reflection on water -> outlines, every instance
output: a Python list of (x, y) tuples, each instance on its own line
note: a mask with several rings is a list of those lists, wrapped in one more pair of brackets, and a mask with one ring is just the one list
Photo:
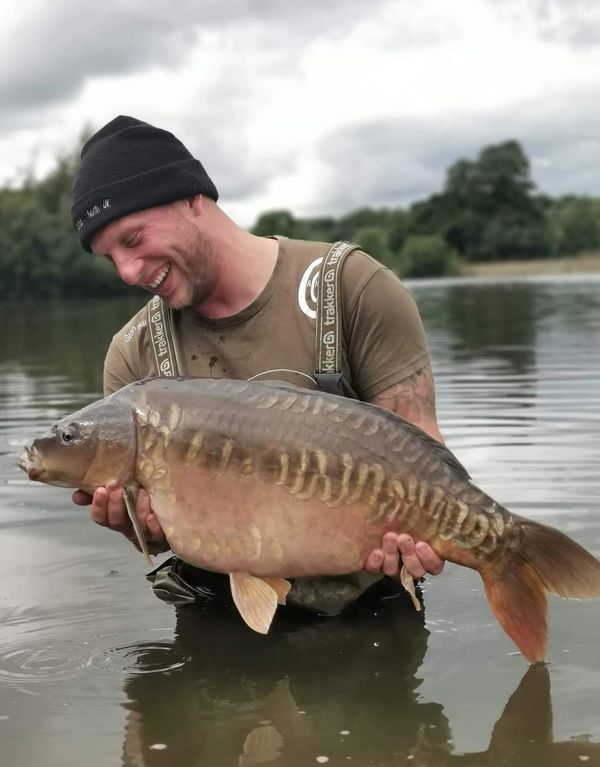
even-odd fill
[[(233, 611), (179, 609), (174, 643), (161, 646), (138, 646), (138, 668), (125, 684), (129, 710), (124, 749), (126, 765), (259, 764), (275, 760), (276, 764), (294, 765), (313, 763), (320, 754), (335, 764), (349, 757), (360, 764), (412, 752), (425, 738), (433, 746), (445, 747), (449, 737), (448, 724), (439, 704), (419, 700), (418, 689), (421, 681), (416, 674), (426, 652), (428, 632), (419, 616), (403, 598), (383, 600), (376, 610), (355, 608), (348, 616), (318, 620), (281, 613), (267, 638), (250, 633)], [(177, 657), (183, 665), (175, 672), (148, 674)], [(394, 727), (380, 727), (394, 711)], [(151, 748), (163, 743), (164, 751)], [(182, 740), (180, 731), (190, 734)]]
[[(420, 680), (416, 675), (427, 647), (427, 630), (415, 619), (415, 614), (390, 600), (376, 615), (357, 611), (343, 619), (317, 622), (312, 626), (277, 625), (265, 644), (249, 636), (232, 614), (212, 613), (210, 617), (186, 608), (180, 608), (175, 642), (159, 646), (137, 646), (139, 666), (124, 686), (128, 697), (123, 755), (125, 767), (159, 767), (172, 764), (297, 765), (316, 763), (376, 765), (496, 765), (505, 764), (521, 767), (544, 765), (600, 764), (600, 744), (585, 740), (554, 742), (549, 667), (539, 663), (527, 670), (489, 733), (487, 750), (453, 754), (450, 726), (441, 705), (419, 699)], [(178, 673), (165, 673), (165, 663), (180, 658)], [(191, 734), (182, 739), (181, 731)]]
[[(144, 579), (144, 563), (119, 536), (92, 527), (85, 512), (71, 505), (68, 491), (33, 485), (14, 465), (21, 446), (55, 418), (96, 398), (100, 392), (102, 355), (110, 337), (137, 306), (115, 301), (7, 311), (0, 346), (0, 727), (4, 763), (21, 767), (32, 765), (222, 766), (331, 764), (378, 765), (600, 765), (600, 604), (550, 599), (549, 666), (527, 668), (489, 613), (477, 573), (453, 566), (425, 585), (425, 622), (400, 598), (355, 607), (349, 614), (328, 621), (279, 612), (273, 632), (264, 638), (249, 631), (236, 615), (225, 610), (180, 608), (178, 614), (152, 596)], [(488, 283), (449, 281), (413, 285), (426, 324), (437, 381), (439, 418), (445, 439), (479, 484), (512, 510), (559, 527), (600, 555), (600, 280), (596, 278)]]

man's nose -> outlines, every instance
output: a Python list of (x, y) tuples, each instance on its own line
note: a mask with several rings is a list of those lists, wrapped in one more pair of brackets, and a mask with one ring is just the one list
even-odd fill
[(115, 268), (120, 278), (126, 283), (131, 285), (138, 284), (142, 269), (142, 264), (140, 259), (132, 258), (131, 254), (123, 253), (125, 254), (113, 254), (112, 257)]

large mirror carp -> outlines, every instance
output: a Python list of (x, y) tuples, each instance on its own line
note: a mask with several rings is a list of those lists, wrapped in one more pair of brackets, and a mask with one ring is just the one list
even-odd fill
[(547, 591), (566, 597), (585, 598), (600, 597), (600, 562), (572, 539), (555, 529), (509, 512), (472, 483), (466, 470), (448, 449), (397, 415), (379, 407), (315, 391), (282, 385), (232, 380), (159, 378), (133, 383), (57, 422), (49, 432), (24, 450), (19, 464), (34, 481), (92, 491), (115, 480), (122, 486), (129, 513), (135, 523), (135, 501), (139, 486), (148, 490), (152, 507), (175, 554), (191, 565), (229, 574), (233, 598), (247, 625), (266, 634), (278, 603), (284, 603), (289, 586), (287, 578), (344, 574), (360, 570), (369, 552), (379, 546), (386, 531), (405, 532), (429, 543), (442, 558), (479, 571), (494, 615), (530, 663), (544, 659), (547, 639)]

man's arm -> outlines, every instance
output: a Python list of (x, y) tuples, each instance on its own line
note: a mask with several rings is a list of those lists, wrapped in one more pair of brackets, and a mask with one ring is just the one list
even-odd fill
[(437, 423), (435, 404), (435, 392), (432, 372), (430, 365), (426, 364), (412, 375), (386, 389), (372, 398), (371, 402), (388, 409), (400, 415), (413, 424), (419, 427), (439, 442), (444, 442)]
[[(411, 375), (374, 396), (371, 402), (397, 413), (424, 431), (438, 441), (444, 443), (437, 422), (435, 408), (435, 389), (430, 365), (427, 364)], [(391, 576), (397, 575), (401, 562), (413, 578), (419, 578), (428, 573), (436, 575), (442, 571), (444, 562), (426, 542), (422, 541), (415, 542), (410, 535), (390, 532), (384, 536), (382, 548), (373, 550), (365, 562), (365, 569), (372, 573), (382, 572)]]

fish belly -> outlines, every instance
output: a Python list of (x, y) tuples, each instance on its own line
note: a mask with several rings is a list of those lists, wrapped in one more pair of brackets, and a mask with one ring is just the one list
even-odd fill
[(318, 499), (301, 499), (289, 493), (285, 488), (264, 484), (252, 476), (231, 477), (227, 475), (215, 476), (198, 470), (194, 472), (172, 469), (169, 489), (149, 488), (152, 506), (174, 552), (190, 565), (221, 572), (243, 571), (257, 575), (291, 577), (343, 574), (356, 571), (362, 568), (367, 555), (381, 540), (381, 527), (368, 523), (365, 509), (357, 505), (333, 507)]

